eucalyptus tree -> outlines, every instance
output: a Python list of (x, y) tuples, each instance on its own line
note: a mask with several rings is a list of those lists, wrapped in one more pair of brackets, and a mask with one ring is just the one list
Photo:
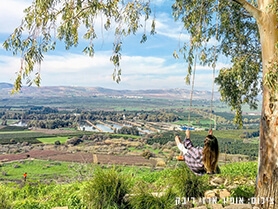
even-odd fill
[[(172, 6), (173, 18), (181, 23), (185, 32), (191, 36), (190, 42), (185, 42), (179, 50), (173, 53), (174, 57), (182, 56), (188, 64), (188, 72), (185, 80), (190, 83), (190, 76), (194, 71), (194, 60), (198, 60), (202, 64), (211, 66), (214, 70), (220, 55), (230, 59), (231, 67), (221, 69), (218, 76), (215, 80), (219, 85), (219, 90), (224, 101), (228, 103), (235, 112), (235, 122), (242, 126), (242, 104), (249, 104), (251, 108), (257, 108), (257, 97), (262, 91), (263, 99), (261, 116), (258, 175), (256, 189), (256, 197), (263, 197), (274, 198), (274, 203), (267, 201), (261, 207), (268, 208), (278, 208), (278, 134), (277, 65), (277, 50), (278, 32), (277, 27), (278, 23), (277, 18), (278, 4), (276, 0), (175, 0)], [(56, 48), (57, 40), (64, 43), (67, 49), (77, 45), (80, 38), (88, 39), (88, 44), (82, 51), (90, 56), (94, 56), (94, 42), (97, 37), (94, 21), (101, 15), (103, 22), (103, 30), (114, 30), (115, 38), (112, 55), (110, 59), (114, 64), (113, 79), (120, 83), (121, 71), (120, 63), (122, 46), (124, 37), (135, 33), (147, 24), (151, 24), (150, 34), (155, 34), (155, 15), (152, 17), (152, 1), (142, 0), (107, 0), (103, 1), (89, 0), (33, 0), (32, 5), (25, 9), (25, 16), (21, 23), (4, 43), (4, 48), (11, 51), (15, 54), (20, 54), (22, 60), (20, 69), (15, 80), (14, 90), (19, 90), (22, 85), (22, 80), (26, 79), (29, 84), (33, 83), (40, 85), (40, 72), (33, 72), (36, 65), (40, 66), (43, 60), (43, 54)], [(140, 42), (146, 42), (148, 34), (145, 29)], [(80, 26), (86, 29), (84, 34), (79, 33)], [(31, 73), (35, 73), (35, 78), (30, 78)]]

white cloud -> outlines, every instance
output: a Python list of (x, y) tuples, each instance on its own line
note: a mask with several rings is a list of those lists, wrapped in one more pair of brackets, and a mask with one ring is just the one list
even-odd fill
[(176, 40), (186, 42), (184, 41), (189, 41), (190, 37), (189, 35), (184, 33), (182, 26), (183, 25), (179, 22), (174, 21), (173, 17), (168, 13), (159, 13), (158, 15), (157, 13), (156, 24), (156, 29), (158, 34), (171, 38)]
[(1, 24), (0, 31), (2, 33), (7, 33), (9, 34), (13, 32), (14, 28), (15, 28), (20, 25), (22, 19), (24, 15), (23, 10), (29, 6), (31, 5), (32, 1), (30, 0), (11, 0), (7, 1), (1, 0), (0, 3), (0, 26)]
[[(124, 49), (121, 62), (122, 74), (122, 81), (118, 84), (112, 80), (112, 75), (114, 67), (110, 60), (111, 51), (103, 51), (101, 45), (97, 45), (96, 52), (94, 59), (82, 54), (68, 53), (58, 45), (55, 53), (47, 54), (41, 66), (42, 82), (42, 86), (53, 85), (97, 86), (116, 89), (147, 89), (170, 88), (190, 88), (190, 86), (185, 85), (184, 78), (187, 72), (187, 66), (183, 60), (174, 60), (171, 56), (171, 49), (165, 47), (165, 40), (174, 46), (178, 45), (179, 41), (184, 42), (190, 38), (186, 35), (181, 35), (182, 29), (180, 23), (174, 22), (169, 13), (160, 13), (156, 12), (156, 26), (157, 34), (151, 42), (145, 44), (147, 49), (157, 49), (155, 50), (149, 50), (154, 53), (146, 55), (146, 51), (138, 49), (135, 55), (131, 55), (129, 47)], [(9, 0), (7, 4), (4, 0), (0, 1), (0, 33), (11, 33), (14, 28), (19, 25), (20, 21), (23, 16), (22, 10), (31, 4), (31, 0)], [(20, 58), (5, 55), (1, 55), (1, 47), (0, 49), (0, 64), (1, 82), (9, 82), (13, 83), (15, 78), (15, 72), (20, 68)], [(212, 74), (210, 74), (211, 69), (207, 67), (197, 66), (196, 72), (195, 85), (196, 89), (203, 89), (210, 90), (212, 85)], [(114, 37), (112, 32), (103, 33), (99, 26), (97, 30), (99, 37), (98, 43), (105, 42), (104, 44), (110, 44)], [(138, 37), (131, 36), (125, 44), (126, 47), (129, 43), (133, 43), (135, 38), (138, 43)], [(100, 26), (101, 22), (101, 18), (97, 18), (95, 24)], [(168, 57), (163, 54), (167, 49), (170, 52)], [(166, 2), (163, 0), (155, 0), (159, 4)], [(224, 64), (218, 62), (217, 69)], [(80, 32), (85, 32), (83, 27)], [(80, 41), (80, 45), (85, 43)], [(1, 43), (5, 40), (0, 40)]]
[(0, 55), (0, 67), (1, 81), (4, 82), (8, 82), (13, 83), (14, 81), (16, 72), (19, 70), (20, 66), (20, 59), (15, 57), (9, 56), (4, 56)]
[[(186, 87), (184, 83), (184, 78), (186, 74), (186, 67), (181, 63), (167, 64), (167, 60), (155, 57), (127, 56), (123, 56), (122, 61), (122, 80), (120, 84), (116, 84), (112, 79), (112, 75), (114, 66), (112, 64), (109, 60), (109, 55), (106, 53), (98, 53), (94, 58), (90, 58), (84, 55), (79, 55), (69, 53), (62, 56), (47, 55), (41, 66), (42, 82), (43, 86), (53, 85), (101, 86), (109, 88), (126, 89), (174, 88), (179, 88)], [(19, 69), (20, 63), (20, 59), (18, 58), (5, 56), (0, 56), (0, 65), (2, 81), (13, 82), (15, 76), (15, 72)], [(208, 79), (206, 74), (202, 77), (201, 71), (196, 78), (196, 87), (200, 88), (201, 81), (204, 77), (206, 82), (202, 82), (207, 86)]]

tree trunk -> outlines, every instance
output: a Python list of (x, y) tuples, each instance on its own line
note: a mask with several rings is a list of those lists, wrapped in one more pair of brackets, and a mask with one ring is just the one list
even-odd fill
[[(260, 204), (261, 208), (273, 209), (278, 208), (278, 101), (277, 92), (264, 85), (263, 88), (263, 96), (260, 131), (259, 160), (256, 193), (257, 200), (253, 202)], [(276, 70), (273, 66), (276, 61), (277, 63), (277, 53), (274, 45), (278, 42), (278, 35), (276, 14), (274, 14), (266, 7), (274, 1), (270, 0), (260, 0), (259, 3), (259, 8), (261, 12), (259, 21), (257, 20), (259, 28), (262, 49), (263, 77), (270, 71)]]

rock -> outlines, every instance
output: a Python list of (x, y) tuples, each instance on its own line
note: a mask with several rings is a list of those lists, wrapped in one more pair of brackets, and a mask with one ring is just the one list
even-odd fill
[(190, 208), (193, 209), (207, 209), (207, 207), (205, 206), (198, 206), (200, 207)]
[(166, 165), (165, 161), (161, 159), (159, 159), (156, 164), (157, 167), (165, 167)]
[(217, 194), (217, 198), (218, 197), (221, 199), (223, 199), (231, 196), (231, 193), (226, 189), (214, 189), (213, 191)]
[(78, 143), (84, 142), (79, 138), (73, 137), (75, 138), (72, 138), (66, 141), (66, 144), (70, 144), (74, 146), (80, 144)]
[(232, 204), (224, 207), (226, 208), (224, 209), (252, 209), (252, 205), (250, 204)]
[(223, 206), (220, 204), (211, 204), (207, 206), (209, 207), (207, 208), (214, 209), (223, 209)]
[(152, 148), (152, 149), (156, 150), (154, 149), (160, 149), (160, 147), (161, 147), (159, 143), (153, 143)]
[(83, 135), (82, 139), (83, 141), (88, 140), (89, 137), (87, 135)]
[(204, 197), (207, 198), (218, 197), (216, 198), (223, 199), (229, 197), (230, 197), (231, 194), (230, 193), (227, 189), (215, 189), (213, 190), (209, 190), (204, 193)]
[(30, 143), (25, 141), (21, 143), (21, 146), (28, 146), (29, 144)]
[(226, 183), (226, 180), (222, 178), (218, 177), (215, 177), (211, 179), (210, 182), (211, 185), (216, 186), (222, 185)]
[(216, 195), (215, 191), (211, 190), (209, 190), (205, 192), (204, 195), (205, 198), (209, 198), (216, 197)]

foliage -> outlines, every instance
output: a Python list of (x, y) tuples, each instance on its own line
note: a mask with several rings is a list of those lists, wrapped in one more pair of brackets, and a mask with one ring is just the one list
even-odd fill
[[(141, 181), (145, 183), (152, 184), (159, 184), (164, 185), (165, 183), (165, 179), (172, 175), (171, 174), (172, 169), (157, 170), (153, 168), (143, 167), (138, 167), (134, 166), (136, 167), (121, 167), (121, 171), (120, 172), (124, 175), (128, 176), (132, 176), (133, 177), (129, 179), (132, 187), (136, 187), (137, 183)], [(161, 183), (160, 181), (161, 179)]]
[[(182, 1), (177, 1), (172, 5), (174, 18), (183, 22), (186, 30), (191, 36), (190, 43), (181, 47), (180, 51), (185, 59), (188, 63), (188, 75), (186, 79), (188, 81), (192, 72), (193, 60), (197, 58), (204, 64), (208, 64), (215, 68), (216, 62), (219, 54), (223, 54), (227, 57), (231, 58), (232, 67), (228, 69), (222, 68), (216, 81), (220, 86), (220, 92), (223, 100), (227, 102), (236, 113), (235, 122), (242, 124), (241, 116), (242, 112), (241, 106), (245, 103), (249, 104), (252, 108), (256, 106), (256, 97), (259, 92), (259, 72), (261, 68), (261, 56), (259, 38), (258, 29), (256, 23), (251, 15), (244, 15), (246, 10), (236, 1)], [(213, 38), (217, 39), (217, 44), (213, 45), (207, 43)]]
[(134, 191), (135, 195), (131, 196), (128, 201), (132, 209), (139, 209), (143, 208), (154, 209), (166, 209), (171, 208), (172, 204), (173, 206), (173, 201), (168, 201), (175, 199), (175, 194), (170, 190), (164, 193), (160, 196), (159, 197), (160, 192), (156, 192), (157, 195), (154, 195), (152, 190), (153, 189), (149, 187), (149, 185), (142, 181), (139, 181), (134, 187)]
[(37, 209), (50, 208), (57, 206), (64, 206), (66, 205), (78, 209), (84, 209), (86, 208), (82, 201), (80, 194), (80, 185), (74, 184), (62, 185), (64, 184), (45, 184), (37, 182), (29, 182), (21, 187), (16, 186), (11, 192), (12, 197), (13, 195), (13, 199), (12, 208), (24, 209), (35, 208)]
[[(94, 166), (94, 177), (86, 176), (90, 179), (85, 178), (81, 181), (77, 181), (68, 176), (73, 180), (69, 183), (58, 183), (54, 181), (45, 183), (43, 176), (36, 180), (29, 178), (26, 183), (5, 183), (2, 181), (0, 185), (0, 204), (1, 208), (14, 208), (25, 209), (33, 208), (40, 209), (51, 208), (61, 206), (66, 206), (77, 209), (102, 208), (152, 208), (156, 209), (161, 208), (171, 208), (175, 202), (175, 197), (203, 197), (203, 192), (211, 187), (208, 186), (210, 176), (197, 176), (188, 170), (184, 164), (179, 164), (179, 166), (174, 168), (166, 168), (163, 170), (156, 170), (149, 168), (121, 166), (109, 168)], [(231, 179), (235, 178), (240, 179), (244, 178), (255, 180), (256, 163), (252, 162), (234, 163), (221, 166), (221, 172), (220, 177)], [(249, 197), (254, 191), (254, 185), (241, 185), (231, 190), (233, 197)], [(57, 178), (53, 174), (53, 179)], [(134, 194), (128, 196), (125, 194)], [(155, 193), (159, 195), (151, 195)]]
[(142, 155), (144, 158), (148, 159), (155, 156), (150, 150), (145, 150), (142, 154)]
[(241, 60), (235, 62), (234, 66), (231, 68), (221, 70), (216, 80), (215, 80), (218, 85), (220, 85), (220, 91), (222, 98), (222, 100), (226, 102), (236, 113), (235, 121), (234, 122), (242, 127), (243, 126), (242, 109), (242, 105), (246, 103), (250, 104), (250, 109), (257, 109), (257, 103), (258, 101), (256, 97), (259, 91), (259, 80), (258, 76), (260, 71), (261, 66), (260, 62), (258, 63), (253, 61), (253, 57), (246, 55), (242, 55)]
[(4, 185), (0, 185), (0, 208), (10, 209), (12, 208), (11, 205), (10, 193)]
[[(180, 21), (185, 32), (191, 36), (190, 41), (184, 42), (173, 56), (178, 59), (180, 53), (188, 64), (188, 74), (185, 79), (188, 84), (192, 73), (194, 59), (198, 59), (201, 64), (211, 66), (215, 68), (218, 57), (222, 54), (231, 60), (232, 68), (222, 68), (216, 81), (220, 86), (221, 97), (237, 112), (235, 121), (241, 124), (241, 104), (248, 103), (252, 109), (256, 107), (256, 97), (260, 91), (259, 87), (260, 79), (259, 74), (261, 67), (261, 56), (259, 34), (257, 24), (254, 20), (257, 16), (255, 11), (256, 3), (244, 5), (236, 1), (213, 0), (207, 1), (185, 1), (175, 0), (172, 6), (173, 16), (176, 21)], [(155, 18), (151, 21), (147, 22), (150, 18), (153, 6), (150, 1), (110, 1), (106, 2), (76, 1), (69, 2), (49, 0), (45, 2), (36, 1), (25, 10), (25, 16), (20, 26), (16, 28), (7, 40), (2, 44), (6, 50), (10, 50), (15, 54), (20, 54), (22, 58), (21, 70), (17, 74), (14, 87), (17, 92), (22, 87), (22, 79), (26, 79), (28, 84), (40, 85), (40, 70), (36, 71), (33, 80), (31, 76), (36, 64), (40, 65), (43, 60), (43, 54), (56, 49), (57, 40), (63, 41), (66, 49), (77, 46), (81, 35), (89, 43), (82, 51), (90, 56), (94, 56), (94, 41), (99, 37), (96, 31), (96, 24), (89, 24), (101, 16), (104, 22), (101, 26), (104, 30), (114, 30), (115, 38), (113, 45), (113, 53), (109, 60), (114, 64), (113, 80), (120, 82), (121, 71), (120, 64), (123, 37), (136, 33), (141, 27), (145, 28), (140, 43), (147, 41), (146, 23), (150, 23), (150, 34), (155, 34)], [(85, 32), (80, 34), (80, 27), (85, 27)], [(216, 40), (217, 44), (210, 44), (211, 40)], [(248, 7), (248, 16), (244, 7)], [(28, 35), (27, 37), (23, 35), (26, 30)], [(277, 7), (274, 3), (273, 10)]]
[(208, 181), (207, 176), (199, 176), (190, 171), (188, 167), (183, 163), (178, 168), (174, 170), (171, 176), (171, 185), (178, 195), (178, 196), (183, 197), (203, 197), (205, 191), (209, 189), (210, 187), (208, 183)]
[(234, 163), (228, 164), (222, 167), (221, 170), (221, 175), (226, 176), (230, 176), (228, 177), (234, 178), (238, 176), (243, 176), (247, 178), (255, 179), (257, 175), (257, 162), (237, 162), (239, 163)]
[[(30, 6), (24, 10), (26, 14), (21, 25), (15, 29), (13, 34), (3, 43), (4, 49), (13, 51), (13, 54), (20, 54), (22, 58), (21, 67), (15, 82), (15, 90), (17, 91), (21, 88), (23, 79), (26, 79), (29, 86), (33, 83), (39, 85), (41, 80), (40, 71), (35, 73), (35, 78), (31, 79), (30, 76), (36, 64), (40, 65), (43, 60), (43, 53), (56, 49), (57, 40), (64, 41), (67, 50), (74, 46), (77, 46), (80, 38), (80, 34), (79, 28), (84, 26), (85, 31), (82, 37), (88, 41), (88, 45), (83, 49), (83, 53), (94, 57), (94, 42), (98, 35), (95, 29), (96, 25), (92, 24), (100, 14), (105, 22), (101, 27), (105, 30), (114, 30), (115, 38), (113, 45), (113, 53), (109, 60), (115, 65), (113, 78), (116, 82), (120, 81), (121, 70), (120, 65), (122, 42), (123, 37), (131, 34), (135, 34), (137, 30), (143, 27), (140, 17), (143, 17), (145, 23), (150, 17), (151, 8), (148, 1), (130, 1), (126, 3), (118, 1), (91, 1), (87, 0), (81, 1), (57, 1), (49, 0), (45, 1), (36, 1)], [(155, 25), (154, 20), (151, 25), (151, 34), (154, 34)], [(141, 41), (142, 43), (146, 41), (147, 37), (144, 32)], [(29, 32), (27, 38), (23, 35), (25, 30)]]
[(245, 185), (241, 185), (231, 190), (231, 196), (234, 197), (241, 197), (245, 199), (246, 200), (248, 200), (248, 198), (251, 198), (255, 196), (255, 190), (254, 186)]
[[(214, 135), (217, 137), (220, 150), (221, 153), (232, 154), (240, 154), (247, 155), (252, 158), (254, 158), (259, 155), (258, 154), (258, 141), (256, 137), (255, 140), (256, 143), (244, 143), (241, 137), (242, 135), (245, 131), (243, 130), (221, 130), (219, 131), (214, 131)], [(158, 134), (153, 134), (149, 136), (147, 140), (147, 144), (151, 145), (155, 143), (160, 143), (158, 144), (164, 145), (168, 143), (169, 142), (173, 142), (176, 134), (180, 135), (181, 139), (184, 139), (185, 135), (184, 132), (178, 131), (168, 131), (170, 132), (165, 132)], [(191, 134), (191, 138), (194, 145), (194, 146), (198, 146), (202, 147), (204, 146), (203, 142), (204, 138), (207, 134), (207, 132), (205, 131), (192, 131)]]
[(12, 126), (6, 126), (0, 129), (1, 132), (8, 132), (21, 131), (25, 131), (28, 129), (26, 127)]
[[(184, 125), (188, 123), (188, 110), (179, 107), (183, 104), (188, 102), (187, 101), (171, 100), (171, 104), (163, 99), (156, 99), (148, 101), (147, 103), (138, 99), (129, 101), (125, 99), (119, 100), (99, 98), (97, 99), (91, 98), (91, 100), (86, 99), (83, 103), (83, 99), (78, 99), (79, 102), (71, 100), (71, 98), (59, 98), (62, 100), (61, 104), (56, 104), (54, 98), (47, 101), (44, 105), (48, 105), (58, 107), (62, 107), (63, 111), (46, 113), (34, 112), (33, 109), (37, 106), (29, 105), (17, 107), (18, 106), (5, 106), (2, 110), (3, 117), (13, 120), (14, 122), (18, 122), (18, 118), (24, 118), (24, 122), (27, 123), (28, 127), (51, 128), (55, 129), (65, 126), (73, 131), (77, 129), (79, 123), (88, 120), (94, 122), (99, 120), (109, 124), (109, 121), (119, 122), (123, 121), (123, 115), (125, 115), (126, 120), (132, 121), (135, 117), (138, 122), (145, 123), (139, 128), (144, 128), (144, 124), (150, 122), (160, 123), (165, 122), (173, 122), (177, 125)], [(208, 101), (196, 100), (194, 103), (195, 108), (192, 108), (193, 112), (190, 113), (191, 121), (193, 126), (204, 128), (209, 128), (212, 124), (210, 118), (215, 117), (217, 125), (217, 129), (234, 129), (236, 128), (232, 121), (235, 113), (230, 112), (223, 104), (218, 101), (214, 102), (216, 106), (214, 112), (212, 116), (208, 107)], [(244, 116), (245, 125), (253, 124), (259, 127), (259, 116)], [(82, 110), (77, 109), (73, 111), (63, 104), (67, 104), (69, 103), (80, 108), (81, 106)], [(124, 111), (121, 109), (129, 107), (127, 106), (133, 106), (132, 110)], [(0, 128), (0, 132), (10, 129), (12, 132), (11, 127)], [(105, 109), (109, 107), (115, 111), (104, 111), (99, 109)], [(12, 103), (20, 103), (25, 101), (27, 99), (22, 99), (22, 101), (12, 101)], [(34, 103), (44, 102), (37, 98)], [(90, 109), (97, 109), (94, 111), (90, 111)], [(44, 106), (39, 106), (39, 107), (44, 109)], [(151, 108), (155, 110), (145, 110)], [(20, 127), (13, 130), (17, 131)], [(161, 110), (157, 110), (158, 106)]]
[(91, 180), (84, 183), (83, 193), (84, 195), (84, 200), (90, 209), (91, 208), (99, 209), (106, 208), (124, 208), (128, 205), (124, 200), (125, 195), (128, 194), (129, 184), (128, 180), (127, 180), (126, 176), (121, 175), (115, 168), (107, 170), (97, 167)]
[(11, 139), (14, 139), (14, 142), (18, 143), (25, 142), (34, 143), (32, 144), (40, 143), (37, 139), (37, 137), (46, 136), (46, 135), (49, 136), (49, 134), (45, 134), (33, 131), (16, 131), (12, 132), (0, 132), (1, 144), (9, 144)]
[(138, 136), (139, 134), (139, 129), (138, 131), (137, 127), (133, 127), (135, 126), (131, 127), (124, 126), (116, 131), (118, 132), (116, 133), (120, 134), (133, 135)]

